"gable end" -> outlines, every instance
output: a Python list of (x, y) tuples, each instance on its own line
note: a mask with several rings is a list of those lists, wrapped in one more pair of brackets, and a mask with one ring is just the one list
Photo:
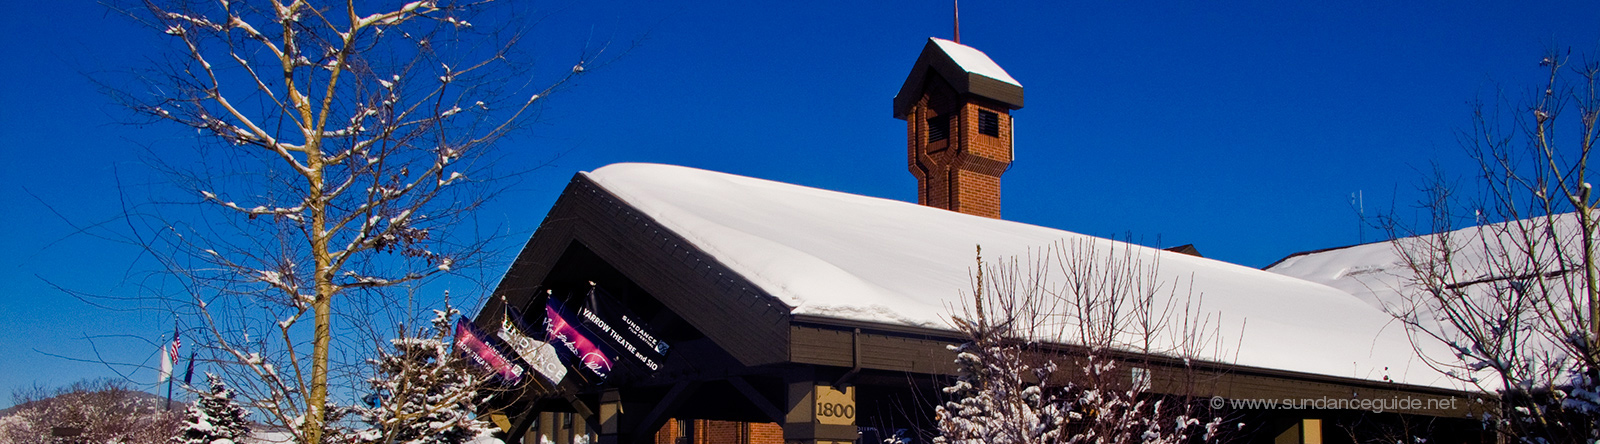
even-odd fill
[(513, 305), (526, 306), (563, 252), (575, 240), (627, 277), (747, 367), (788, 361), (789, 308), (726, 266), (580, 173), (571, 180), (542, 224), (523, 249), (475, 321), (481, 326), (492, 326), (498, 319), (484, 313), (499, 313), (501, 297)]

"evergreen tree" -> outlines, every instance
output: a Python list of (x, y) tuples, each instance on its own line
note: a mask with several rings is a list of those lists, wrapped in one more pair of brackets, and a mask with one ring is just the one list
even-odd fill
[(174, 444), (232, 444), (240, 441), (251, 432), (245, 418), (249, 413), (233, 401), (233, 393), (218, 376), (208, 373), (209, 391), (202, 394), (188, 407), (179, 433), (170, 442)]
[(943, 390), (951, 398), (936, 409), (940, 435), (933, 442), (940, 444), (1017, 444), (1055, 442), (1060, 438), (1063, 426), (1070, 421), (1071, 412), (1063, 409), (1069, 405), (1056, 399), (1040, 385), (1027, 382), (1026, 376), (1046, 376), (1054, 370), (1054, 363), (1045, 362), (1041, 368), (1035, 368), (1023, 361), (1020, 348), (1003, 346), (987, 334), (973, 334), (974, 341), (953, 348), (957, 352), (958, 378), (953, 385)]
[(403, 337), (392, 340), (393, 352), (385, 352), (376, 360), (377, 376), (368, 382), (381, 401), (377, 407), (359, 409), (368, 428), (354, 434), (352, 441), (360, 443), (411, 444), (461, 444), (492, 431), (490, 423), (476, 418), (475, 407), (487, 399), (477, 391), (485, 379), (469, 370), (465, 361), (450, 353), (451, 319), (460, 312), (448, 307), (443, 311), (436, 310), (429, 336)]

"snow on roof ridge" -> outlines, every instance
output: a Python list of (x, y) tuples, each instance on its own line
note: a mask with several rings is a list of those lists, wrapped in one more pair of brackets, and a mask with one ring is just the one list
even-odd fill
[[(1131, 247), (1155, 253), (1161, 249), (1112, 239), (1016, 221), (984, 217), (940, 209), (909, 202), (873, 196), (861, 195), (820, 188), (686, 166), (645, 162), (621, 162), (603, 166), (592, 171), (581, 173), (592, 179), (599, 179), (602, 184), (607, 182), (606, 178), (631, 172), (622, 170), (649, 169), (671, 169), (749, 182), (753, 185), (769, 187), (803, 189), (815, 192), (832, 194), (853, 199), (871, 200), (888, 206), (903, 206), (941, 216), (970, 219), (984, 223), (1005, 224), (1070, 234)], [(1255, 268), (1204, 257), (1178, 254), (1162, 254), (1162, 261), (1204, 261), (1220, 267), (1235, 268), (1248, 272), (1256, 272), (1262, 279), (1285, 279), (1298, 285), (1328, 286), (1318, 282), (1268, 272)], [(985, 257), (994, 258), (986, 253)]]
[[(1524, 219), (1472, 226), (1441, 232), (1313, 251), (1291, 255), (1265, 268), (1269, 272), (1327, 285), (1348, 293), (1376, 309), (1411, 310), (1415, 302), (1405, 293), (1419, 290), (1412, 281), (1415, 275), (1397, 249), (1396, 241), (1402, 247), (1411, 242), (1427, 242), (1435, 236), (1448, 233), (1458, 249), (1452, 248), (1452, 267), (1457, 274), (1474, 278), (1493, 277), (1502, 272), (1487, 264), (1488, 257), (1502, 254), (1491, 249), (1503, 248), (1504, 236), (1515, 236), (1519, 229), (1506, 229), (1510, 224), (1528, 222)], [(1551, 228), (1563, 239), (1578, 239), (1579, 227), (1571, 212), (1555, 214)], [(1450, 332), (1452, 327), (1441, 324), (1442, 316), (1432, 313), (1433, 305), (1424, 304), (1418, 308), (1421, 314), (1411, 314), (1426, 330)], [(1528, 338), (1521, 346), (1550, 352), (1557, 348), (1546, 337), (1534, 336)], [(1492, 377), (1481, 383), (1491, 388), (1498, 384)], [(1434, 357), (1451, 357), (1455, 353), (1436, 353)], [(1547, 229), (1541, 225), (1536, 225), (1536, 229)], [(1480, 236), (1492, 239), (1485, 242)]]
[(956, 42), (935, 37), (930, 37), (931, 41), (935, 43), (965, 71), (976, 74), (1021, 87), (1020, 83), (1012, 77), (1002, 68), (981, 50)]
[(790, 307), (792, 313), (870, 322), (947, 329), (949, 315), (970, 290), (975, 246), (982, 245), (984, 258), (1025, 258), (1059, 242), (1092, 241), (1096, 255), (1125, 248), (1148, 264), (1158, 256), (1162, 282), (1179, 282), (1179, 299), (1187, 286), (1204, 299), (1203, 311), (1219, 313), (1219, 333), (1238, 346), (1235, 364), (1344, 377), (1453, 388), (1451, 381), (1419, 362), (1402, 330), (1390, 327), (1392, 318), (1344, 290), (1326, 284), (1209, 259), (1177, 254), (1162, 254), (1156, 249), (1029, 224), (968, 215), (901, 201), (857, 195), (680, 166), (623, 162), (582, 174)]

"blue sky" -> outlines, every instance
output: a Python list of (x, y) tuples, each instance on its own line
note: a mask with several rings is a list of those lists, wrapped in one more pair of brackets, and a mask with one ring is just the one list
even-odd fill
[[(1194, 244), (1208, 257), (1258, 267), (1297, 251), (1351, 244), (1360, 238), (1348, 195), (1362, 190), (1369, 213), (1395, 208), (1406, 215), (1422, 172), (1435, 160), (1461, 175), (1470, 172), (1455, 135), (1470, 123), (1469, 101), (1504, 89), (1515, 97), (1539, 80), (1537, 62), (1552, 42), (1592, 56), (1600, 46), (1600, 2), (1007, 2), (972, 0), (963, 3), (962, 42), (984, 51), (1026, 87), (1027, 107), (1016, 112), (1018, 160), (1004, 177), (1004, 218), (1102, 236), (1131, 234), (1147, 243)], [(479, 216), (518, 244), (534, 229), (570, 175), (614, 162), (654, 162), (684, 165), (885, 198), (915, 200), (914, 180), (906, 170), (904, 123), (891, 117), (891, 101), (928, 36), (951, 37), (949, 3), (936, 1), (694, 2), (600, 1), (544, 4), (553, 14), (538, 26), (528, 48), (551, 67), (568, 67), (587, 42), (641, 40), (641, 46), (552, 99), (537, 124), (500, 146), (510, 164), (533, 165), (565, 151), (555, 164), (520, 183)], [(59, 385), (112, 374), (102, 367), (49, 356), (95, 357), (84, 336), (130, 335), (99, 351), (111, 360), (154, 362), (155, 343), (171, 326), (159, 313), (96, 310), (49, 286), (46, 280), (84, 291), (125, 295), (141, 275), (133, 249), (74, 232), (74, 228), (114, 220), (120, 210), (117, 179), (137, 183), (150, 177), (139, 156), (144, 147), (157, 156), (190, 156), (193, 140), (171, 128), (116, 124), (117, 110), (85, 74), (143, 66), (158, 56), (161, 39), (91, 2), (41, 2), (0, 18), (7, 69), (0, 72), (0, 172), (9, 184), (0, 189), (0, 252), (0, 395), (29, 384)], [(457, 294), (481, 291), (464, 283)]]

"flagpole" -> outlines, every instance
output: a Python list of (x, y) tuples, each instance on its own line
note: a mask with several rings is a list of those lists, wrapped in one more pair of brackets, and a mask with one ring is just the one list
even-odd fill
[[(168, 387), (166, 401), (166, 410), (170, 412), (172, 401), (173, 385), (174, 375), (169, 372), (167, 376)], [(175, 343), (178, 339), (178, 327), (175, 320), (175, 325), (173, 339)], [(170, 356), (175, 354), (177, 350), (173, 350), (168, 353), (164, 353), (164, 355), (169, 355), (168, 359), (176, 359), (176, 356)], [(164, 346), (170, 349), (171, 345), (169, 344)]]
[(190, 357), (185, 375), (185, 383), (186, 387), (192, 386), (191, 380), (192, 374), (194, 367), (194, 362), (196, 351), (192, 349)]
[(171, 409), (173, 386), (173, 379), (169, 374), (168, 381), (167, 393), (166, 402), (166, 410), (170, 411)]

